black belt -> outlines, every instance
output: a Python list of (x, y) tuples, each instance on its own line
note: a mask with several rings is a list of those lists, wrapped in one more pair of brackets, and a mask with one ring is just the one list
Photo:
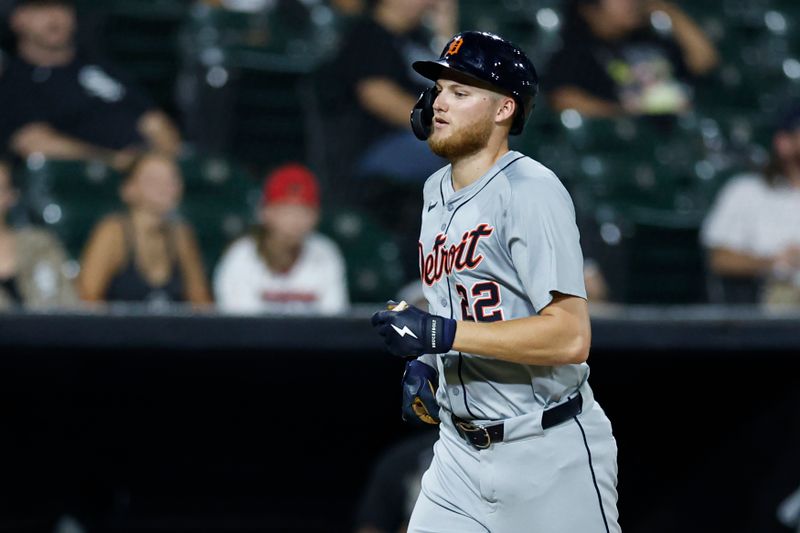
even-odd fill
[[(470, 444), (477, 449), (486, 449), (494, 442), (502, 442), (504, 437), (504, 423), (481, 426), (460, 418), (451, 413), (452, 421), (459, 434)], [(550, 409), (545, 410), (542, 415), (542, 428), (546, 430), (570, 419), (582, 412), (582, 397), (580, 393), (566, 402)]]

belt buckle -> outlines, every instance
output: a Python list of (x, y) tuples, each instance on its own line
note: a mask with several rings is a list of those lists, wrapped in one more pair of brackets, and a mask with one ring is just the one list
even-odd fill
[[(459, 421), (458, 424), (459, 428), (464, 432), (469, 443), (477, 449), (485, 449), (489, 448), (492, 442), (491, 437), (485, 426), (472, 424)], [(485, 438), (485, 444), (478, 444), (474, 442), (469, 438), (469, 434), (477, 431), (482, 431)]]

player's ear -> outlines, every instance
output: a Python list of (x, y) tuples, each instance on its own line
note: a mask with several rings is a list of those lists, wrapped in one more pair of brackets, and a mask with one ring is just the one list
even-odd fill
[(512, 98), (507, 96), (503, 96), (498, 100), (498, 104), (496, 109), (495, 122), (500, 123), (507, 121), (513, 121), (516, 111), (516, 101)]

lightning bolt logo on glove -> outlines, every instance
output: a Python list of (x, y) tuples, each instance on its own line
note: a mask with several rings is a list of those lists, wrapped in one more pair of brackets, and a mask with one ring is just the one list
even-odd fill
[(391, 326), (401, 337), (403, 337), (407, 334), (410, 335), (416, 339), (419, 338), (406, 326), (405, 326), (401, 329), (396, 326), (392, 323)]
[(386, 310), (379, 311), (372, 316), (371, 323), (379, 335), (383, 337), (386, 345), (391, 354), (403, 357), (417, 357), (425, 353), (445, 353), (451, 350), (455, 336), (457, 324), (455, 320), (428, 313), (403, 302), (396, 304), (390, 301)]

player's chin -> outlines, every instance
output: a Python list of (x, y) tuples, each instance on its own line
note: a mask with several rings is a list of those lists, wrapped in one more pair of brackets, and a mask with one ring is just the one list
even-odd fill
[(427, 139), (427, 143), (431, 151), (438, 156), (442, 157), (447, 158), (449, 154), (449, 144), (445, 135), (438, 135), (434, 133)]
[(428, 138), (428, 143), (432, 149), (436, 146), (441, 146), (450, 143), (453, 137), (452, 133), (452, 129), (447, 129), (433, 128)]

